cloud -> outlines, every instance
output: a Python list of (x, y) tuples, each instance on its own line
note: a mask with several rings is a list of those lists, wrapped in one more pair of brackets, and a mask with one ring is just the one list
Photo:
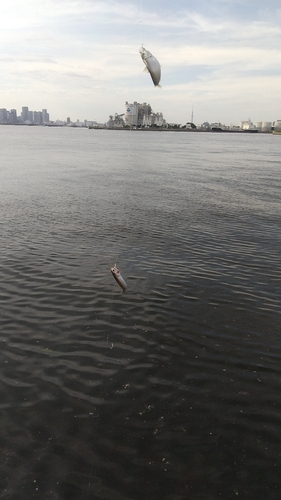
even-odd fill
[[(208, 3), (202, 0), (190, 1), (187, 9), (186, 1), (169, 2), (165, 0), (150, 2), (129, 1), (57, 0), (12, 0), (0, 8), (1, 24), (0, 39), (0, 59), (2, 63), (1, 87), (3, 91), (1, 107), (15, 107), (24, 102), (40, 109), (40, 95), (42, 103), (41, 107), (52, 107), (52, 115), (71, 114), (71, 110), (93, 113), (99, 121), (116, 111), (122, 111), (124, 100), (143, 100), (151, 103), (152, 107), (164, 112), (170, 121), (183, 121), (185, 114), (182, 103), (196, 102), (202, 106), (202, 121), (208, 120), (209, 116), (203, 116), (205, 110), (210, 114), (216, 114), (223, 102), (223, 114), (230, 119), (245, 111), (243, 107), (256, 108), (257, 115), (272, 113), (276, 106), (276, 97), (279, 91), (278, 76), (281, 60), (279, 48), (281, 40), (281, 10), (277, 1), (265, 2), (255, 1), (255, 9), (252, 1), (215, 0)], [(149, 76), (142, 73), (144, 67), (138, 52), (141, 42), (159, 59), (162, 69), (162, 90), (154, 89)]]

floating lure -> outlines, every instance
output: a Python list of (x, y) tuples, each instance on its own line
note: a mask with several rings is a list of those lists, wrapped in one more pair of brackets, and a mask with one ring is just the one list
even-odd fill
[(155, 86), (160, 86), (159, 84), (161, 77), (161, 68), (159, 63), (157, 59), (148, 51), (142, 46), (139, 50), (140, 54), (148, 72), (149, 72), (153, 82)]
[(121, 275), (120, 270), (116, 267), (116, 263), (115, 266), (110, 269), (113, 276), (121, 288), (122, 288), (123, 292), (127, 289), (127, 285), (125, 281)]

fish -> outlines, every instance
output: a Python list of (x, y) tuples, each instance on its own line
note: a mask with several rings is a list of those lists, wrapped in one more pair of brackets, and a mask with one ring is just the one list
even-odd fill
[(145, 65), (148, 72), (149, 72), (153, 82), (155, 86), (159, 86), (160, 87), (159, 83), (161, 78), (161, 67), (157, 59), (147, 50), (142, 46), (139, 50), (142, 59)]
[(116, 263), (111, 269), (110, 269), (113, 276), (122, 289), (124, 293), (127, 288), (127, 285), (124, 279), (121, 275), (121, 274), (120, 270), (116, 267)]

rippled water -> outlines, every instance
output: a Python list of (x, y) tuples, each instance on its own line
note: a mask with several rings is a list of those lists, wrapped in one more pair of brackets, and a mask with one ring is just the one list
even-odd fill
[[(281, 484), (281, 420), (280, 416), (281, 364), (281, 234), (280, 230), (281, 208), (280, 143), (279, 136), (226, 134), (156, 133), (2, 126), (0, 130), (1, 247), (0, 282), (0, 379), (1, 499), (20, 500), (34, 499), (201, 500), (234, 499), (279, 500)], [(108, 270), (116, 261), (129, 287), (124, 295)]]

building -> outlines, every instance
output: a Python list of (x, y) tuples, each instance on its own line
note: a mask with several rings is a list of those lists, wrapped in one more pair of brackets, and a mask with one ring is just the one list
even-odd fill
[(136, 102), (136, 101), (132, 104), (125, 102), (125, 108), (124, 121), (126, 125), (140, 127), (149, 127), (153, 126), (161, 127), (166, 124), (162, 113), (154, 113), (151, 107), (151, 105), (145, 102), (142, 104)]
[(34, 125), (48, 124), (50, 121), (49, 114), (45, 108), (41, 111), (31, 111), (27, 106), (23, 106), (20, 116), (17, 116), (17, 112), (16, 109), (12, 109), (9, 111), (4, 108), (0, 108), (0, 124), (22, 124), (31, 125), (36, 124)]
[(17, 113), (15, 109), (11, 109), (10, 112), (4, 108), (1, 108), (0, 111), (0, 123), (3, 124), (17, 124)]
[(107, 128), (123, 128), (125, 124), (124, 119), (123, 120), (124, 112), (123, 114), (119, 114), (115, 113), (115, 116), (110, 115), (107, 124), (106, 123)]
[(166, 123), (163, 117), (163, 114), (161, 113), (153, 113), (152, 116), (152, 125), (156, 125), (158, 127), (162, 127)]
[(272, 124), (272, 122), (262, 122), (262, 127), (261, 131), (264, 132), (271, 132)]
[(6, 124), (8, 122), (7, 117), (7, 113), (8, 113), (6, 109), (4, 108), (0, 108), (0, 123), (2, 124)]
[(43, 124), (49, 123), (50, 119), (49, 121), (49, 112), (48, 114), (47, 109), (42, 109), (42, 120)]
[(12, 124), (17, 124), (17, 113), (16, 109), (11, 109), (9, 115), (9, 123)]
[(34, 112), (32, 111), (28, 111), (28, 116), (27, 121), (32, 124), (33, 122), (34, 124)]
[(135, 101), (133, 104), (129, 104), (127, 101), (125, 104), (125, 109), (124, 120), (126, 125), (133, 126), (137, 126), (138, 122), (138, 103)]
[(276, 120), (274, 123), (274, 132), (281, 133), (281, 120)]
[(153, 112), (151, 106), (145, 102), (146, 103), (140, 104), (138, 104), (138, 126), (141, 126), (148, 127), (152, 125), (152, 114)]
[(28, 107), (22, 107), (21, 118), (23, 123), (25, 123), (28, 119)]
[(255, 128), (255, 127), (250, 118), (246, 121), (241, 121), (240, 128), (243, 130), (254, 130)]
[(43, 122), (42, 111), (34, 111), (33, 114), (34, 124), (39, 125), (41, 125)]

